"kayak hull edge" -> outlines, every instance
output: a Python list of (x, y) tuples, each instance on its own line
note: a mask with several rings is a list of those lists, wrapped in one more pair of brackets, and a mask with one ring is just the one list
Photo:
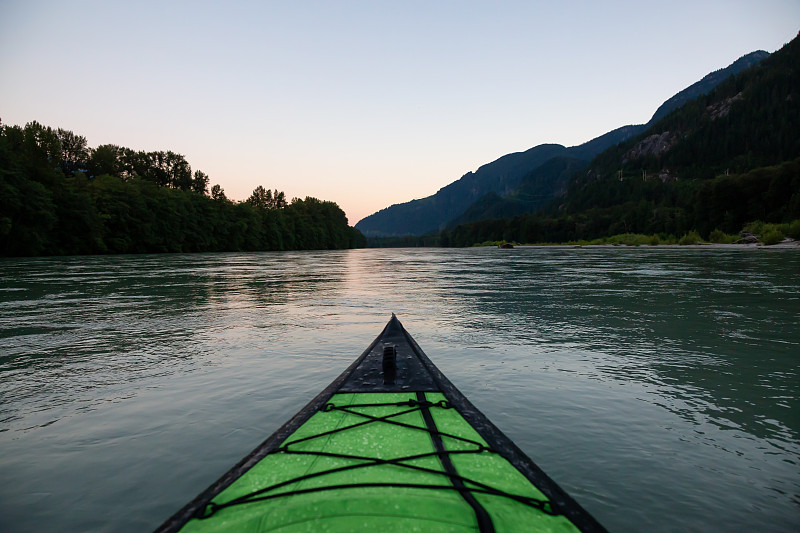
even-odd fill
[[(302, 409), (221, 477), (162, 524), (155, 532), (168, 533), (180, 531), (191, 521), (198, 525), (196, 518), (211, 504), (218, 503), (228, 488), (252, 469), (270, 455), (279, 454), (298, 429), (307, 428), (315, 414), (326, 411), (335, 394), (338, 402), (350, 393), (353, 398), (382, 393), (387, 397), (399, 394), (404, 398), (445, 398), (448, 410), (456, 412), (468, 425), (468, 433), (474, 430), (477, 440), (485, 443), (494, 455), (501, 457), (515, 469), (528, 481), (533, 492), (545, 496), (570, 529), (588, 532), (606, 532), (604, 528), (467, 399), (432, 362), (393, 313), (390, 321), (357, 359)], [(495, 514), (502, 514), (504, 508), (495, 504), (496, 497), (473, 492), (477, 486), (466, 481), (470, 488), (466, 490), (457, 473), (450, 479), (452, 492), (460, 495), (472, 508), (474, 525), (472, 530), (496, 531), (491, 519), (480, 502), (490, 500), (489, 511), (494, 504)], [(444, 469), (454, 474), (453, 461), (462, 469), (469, 470), (470, 458), (465, 455), (455, 455), (452, 461), (446, 452), (440, 458)], [(448, 420), (442, 412), (432, 415), (435, 409), (422, 406), (420, 413), (426, 417), (423, 425), (436, 428), (435, 418), (442, 423)], [(396, 369), (386, 380), (385, 352), (395, 351)], [(433, 443), (441, 454), (444, 446), (435, 428), (427, 439), (429, 447)], [(534, 516), (534, 521), (518, 525), (522, 531), (539, 530), (534, 524), (539, 517)], [(503, 518), (494, 517), (500, 531), (509, 531), (518, 529), (502, 523)], [(458, 445), (443, 432), (451, 450)], [(548, 522), (542, 524), (542, 530), (552, 531)], [(474, 464), (489, 464), (484, 457)], [(472, 471), (482, 475), (473, 465)], [(235, 486), (226, 493), (236, 492)], [(468, 506), (465, 514), (472, 515)]]

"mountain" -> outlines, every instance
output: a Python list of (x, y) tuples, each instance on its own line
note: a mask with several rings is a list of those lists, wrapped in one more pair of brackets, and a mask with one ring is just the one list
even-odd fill
[[(737, 233), (747, 226), (783, 225), (800, 239), (800, 68), (800, 38), (795, 39), (754, 66), (719, 82), (710, 92), (699, 96), (672, 111), (637, 135), (602, 152), (587, 165), (567, 178), (566, 191), (562, 199), (541, 211), (499, 220), (482, 220), (460, 225), (441, 235), (441, 243), (456, 246), (503, 239), (524, 242), (563, 242), (604, 238), (621, 234), (644, 234), (653, 236), (651, 242), (688, 236), (706, 239)], [(496, 199), (487, 207), (495, 212), (503, 210)], [(519, 187), (530, 185), (525, 177)]]
[(390, 206), (359, 221), (355, 226), (366, 236), (388, 236), (421, 235), (443, 229), (447, 222), (460, 214), (469, 206), (488, 192), (507, 194), (514, 190), (523, 176), (549, 159), (566, 151), (565, 146), (554, 144), (543, 144), (522, 152), (509, 154), (480, 167), (474, 172), (469, 172), (456, 181), (442, 188), (435, 194), (428, 197)]
[(767, 51), (755, 51), (740, 58), (726, 68), (716, 71), (707, 75), (699, 81), (673, 96), (665, 102), (658, 108), (649, 122), (648, 125), (654, 124), (676, 109), (701, 96), (707, 94), (723, 81), (731, 76), (735, 75), (759, 63), (770, 55)]
[(569, 148), (556, 144), (542, 144), (523, 152), (508, 154), (467, 174), (428, 197), (390, 206), (359, 221), (355, 227), (368, 237), (389, 237), (426, 234), (444, 229), (448, 223), (460, 215), (475, 202), (487, 194), (506, 196), (515, 192), (523, 178), (554, 157), (578, 157), (588, 162), (594, 155), (635, 135), (640, 131), (641, 126), (624, 126), (579, 146)]
[(565, 192), (568, 180), (575, 172), (585, 168), (588, 161), (567, 155), (575, 152), (573, 148), (565, 150), (565, 154), (551, 158), (523, 178), (515, 191), (507, 196), (503, 197), (494, 192), (489, 192), (467, 208), (463, 213), (452, 220), (446, 225), (449, 230), (459, 225), (477, 220), (507, 218), (535, 211), (544, 207)]
[(556, 198), (564, 194), (569, 180), (572, 175), (586, 166), (594, 156), (639, 134), (645, 129), (646, 125), (630, 125), (619, 128), (581, 145), (569, 148), (549, 159), (523, 176), (516, 189), (504, 196), (492, 191), (469, 206), (459, 215), (448, 222), (446, 227), (451, 229), (460, 224), (487, 219), (511, 217), (539, 210), (549, 204)]
[[(577, 170), (579, 160), (586, 164), (600, 153), (640, 134), (661, 116), (668, 114), (682, 104), (710, 91), (723, 80), (759, 62), (770, 54), (760, 51), (744, 56), (728, 67), (707, 75), (703, 79), (675, 95), (660, 106), (648, 124), (623, 126), (578, 146), (567, 148), (557, 144), (543, 144), (523, 152), (508, 154), (467, 174), (428, 197), (390, 206), (359, 221), (355, 227), (368, 237), (383, 237), (428, 234), (461, 223), (500, 216), (511, 216), (539, 209), (564, 191), (570, 175), (566, 170)], [(545, 165), (551, 158), (566, 158), (571, 162), (557, 173), (558, 161), (551, 166)]]

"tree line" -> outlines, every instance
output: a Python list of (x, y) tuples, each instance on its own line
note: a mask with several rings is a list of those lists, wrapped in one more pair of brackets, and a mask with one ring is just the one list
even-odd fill
[(800, 219), (800, 158), (774, 166), (760, 168), (740, 174), (721, 175), (709, 180), (684, 180), (672, 183), (638, 177), (602, 181), (593, 185), (571, 188), (565, 203), (553, 206), (548, 210), (507, 219), (487, 220), (461, 226), (441, 234), (440, 243), (444, 246), (469, 246), (476, 243), (500, 240), (528, 243), (554, 243), (589, 240), (623, 234), (661, 235), (663, 240), (696, 232), (706, 241), (715, 230), (729, 234), (738, 232), (754, 221), (775, 222), (789, 222)]
[(348, 225), (345, 214), (335, 203), (312, 198), (286, 200), (284, 193), (258, 186), (247, 200), (240, 202), (229, 200), (219, 185), (209, 186), (209, 176), (200, 170), (193, 171), (184, 156), (170, 151), (144, 152), (109, 144), (90, 149), (85, 137), (63, 129), (54, 129), (32, 121), (23, 127), (0, 125), (0, 256), (68, 255), (108, 253), (137, 253), (337, 249), (366, 246), (366, 240), (361, 233)]

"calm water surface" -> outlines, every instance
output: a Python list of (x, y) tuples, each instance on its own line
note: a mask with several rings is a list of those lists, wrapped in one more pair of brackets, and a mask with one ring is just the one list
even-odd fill
[(123, 532), (150, 531), (245, 455), (341, 372), (370, 343), (394, 311), (434, 362), (480, 409), (612, 532), (746, 531), (800, 531), (800, 258), (798, 250), (627, 248), (542, 248), (503, 250), (362, 250), (333, 252), (85, 257), (1, 260), (0, 270), (0, 531)]

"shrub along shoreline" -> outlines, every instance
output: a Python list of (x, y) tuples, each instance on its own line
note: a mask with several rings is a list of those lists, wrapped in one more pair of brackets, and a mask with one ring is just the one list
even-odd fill
[(757, 221), (746, 225), (739, 235), (727, 234), (719, 230), (712, 231), (707, 241), (696, 231), (691, 231), (680, 237), (664, 234), (647, 235), (643, 234), (627, 233), (589, 240), (579, 240), (556, 243), (549, 242), (520, 244), (516, 242), (498, 241), (489, 241), (473, 244), (473, 247), (498, 246), (505, 244), (511, 244), (515, 246), (686, 246), (695, 245), (762, 246), (773, 246), (779, 244), (784, 244), (800, 247), (800, 219), (789, 223), (773, 224)]

